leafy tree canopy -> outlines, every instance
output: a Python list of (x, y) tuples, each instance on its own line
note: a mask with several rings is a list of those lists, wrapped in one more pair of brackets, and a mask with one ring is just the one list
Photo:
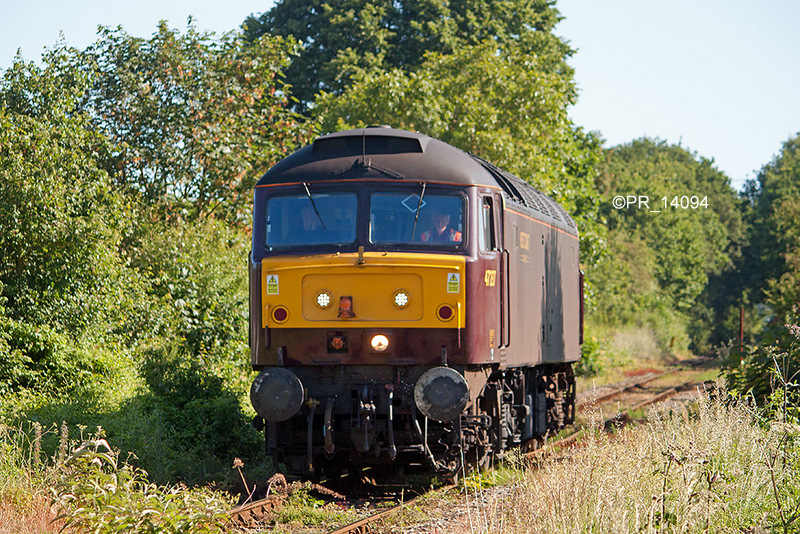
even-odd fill
[(81, 73), (71, 70), (72, 77), (64, 74), (64, 50), (47, 55), (45, 68), (19, 62), (5, 72), (0, 84), (0, 248), (0, 283), (8, 316), (40, 325), (48, 324), (61, 331), (75, 334), (112, 320), (119, 307), (113, 304), (124, 300), (120, 280), (123, 264), (118, 256), (121, 231), (125, 225), (127, 205), (112, 189), (102, 161), (108, 149), (104, 139), (94, 132), (85, 114), (80, 113), (78, 103), (83, 83)]
[[(679, 146), (669, 145), (662, 141), (643, 138), (610, 150), (603, 174), (601, 191), (610, 197), (618, 195), (649, 197), (649, 209), (632, 206), (627, 209), (614, 209), (609, 201), (604, 210), (610, 229), (620, 229), (643, 238), (657, 255), (656, 276), (661, 286), (674, 296), (679, 307), (687, 310), (705, 286), (709, 275), (718, 273), (732, 265), (731, 255), (737, 254), (743, 237), (743, 226), (735, 195), (728, 178), (714, 168), (711, 161), (701, 158)], [(679, 201), (682, 196), (697, 198), (698, 205), (693, 206), (687, 201), (682, 208)], [(699, 204), (703, 199), (707, 199), (707, 208)], [(679, 198), (677, 205), (671, 205), (675, 197)]]
[[(761, 265), (750, 272), (750, 285), (762, 290), (769, 284), (768, 280), (776, 280), (788, 272), (791, 277), (800, 256), (800, 134), (784, 143), (780, 153), (769, 163), (763, 167), (755, 180), (748, 183), (745, 190), (745, 194), (751, 205), (752, 228), (749, 253)], [(772, 288), (773, 294), (776, 288)]]
[(77, 59), (91, 72), (93, 82), (88, 95), (87, 105), (95, 122), (114, 144), (112, 175), (117, 183), (139, 192), (148, 204), (168, 199), (186, 202), (196, 214), (208, 213), (217, 210), (246, 219), (251, 187), (256, 177), (307, 139), (309, 133), (299, 119), (287, 109), (288, 96), (279, 73), (296, 47), (285, 39), (273, 36), (246, 42), (240, 34), (229, 33), (216, 40), (211, 34), (200, 34), (190, 25), (184, 34), (170, 29), (163, 21), (150, 39), (132, 37), (120, 29), (101, 29), (99, 40)]
[(748, 285), (759, 291), (766, 291), (767, 301), (778, 316), (792, 316), (792, 309), (800, 304), (800, 293), (797, 283), (800, 278), (800, 133), (784, 143), (780, 152), (771, 162), (763, 167), (756, 180), (747, 184), (745, 194), (750, 203), (752, 223), (748, 261), (745, 267)]
[[(589, 276), (598, 277), (605, 288), (613, 278), (611, 285), (626, 290), (622, 295), (608, 290), (601, 295), (601, 308), (613, 313), (609, 320), (619, 319), (622, 308), (618, 300), (627, 301), (629, 296), (644, 295), (631, 300), (630, 304), (640, 303), (647, 310), (649, 300), (656, 299), (684, 314), (694, 321), (711, 323), (710, 310), (724, 307), (720, 299), (727, 294), (735, 299), (735, 292), (727, 292), (722, 286), (740, 255), (745, 233), (739, 201), (726, 176), (713, 167), (713, 161), (700, 157), (684, 148), (654, 139), (643, 138), (608, 150), (601, 174), (600, 191), (606, 198), (602, 212), (608, 223), (616, 267), (609, 273), (608, 266), (601, 262)], [(637, 204), (621, 210), (611, 204), (612, 197), (630, 195), (649, 199), (647, 207)], [(693, 333), (695, 348), (704, 348), (710, 334), (707, 324), (705, 331)], [(715, 281), (715, 291), (709, 291), (709, 281)]]
[(286, 71), (287, 80), (303, 107), (309, 106), (319, 91), (338, 93), (348, 86), (355, 74), (381, 72), (396, 68), (412, 72), (423, 63), (425, 52), (446, 54), (490, 40), (501, 46), (511, 43), (524, 43), (561, 69), (566, 69), (563, 59), (571, 53), (567, 45), (550, 33), (561, 16), (548, 0), (454, 0), (447, 2), (428, 0), (343, 0), (335, 2), (320, 0), (281, 0), (269, 11), (258, 17), (251, 16), (244, 23), (246, 35), (252, 39), (268, 34), (294, 37), (302, 43), (303, 50)]

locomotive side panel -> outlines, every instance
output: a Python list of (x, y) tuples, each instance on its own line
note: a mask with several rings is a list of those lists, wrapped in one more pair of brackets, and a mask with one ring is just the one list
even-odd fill
[(548, 362), (564, 361), (563, 319), (564, 303), (563, 282), (563, 274), (560, 269), (563, 251), (560, 246), (559, 232), (555, 228), (545, 227), (543, 231), (545, 272), (544, 326), (543, 353), (543, 361)]
[(514, 366), (525, 365), (538, 365), (542, 360), (544, 277), (544, 247), (540, 237), (542, 224), (521, 213), (508, 209), (505, 212), (506, 223), (505, 240), (508, 252), (507, 270), (509, 279), (510, 341), (507, 364)]
[(571, 362), (579, 359), (578, 332), (580, 305), (578, 250), (578, 242), (575, 237), (547, 226), (543, 231), (545, 266), (545, 291), (544, 308), (545, 314), (543, 326), (544, 337), (543, 343), (544, 362)]
[(574, 362), (580, 360), (580, 330), (582, 299), (582, 294), (579, 255), (579, 240), (565, 233), (562, 237), (562, 251), (560, 271), (562, 272), (563, 313), (563, 353), (565, 361)]

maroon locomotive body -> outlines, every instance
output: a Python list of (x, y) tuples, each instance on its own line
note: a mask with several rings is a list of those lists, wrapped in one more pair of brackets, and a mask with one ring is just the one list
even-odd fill
[(251, 399), (265, 431), (267, 450), (290, 471), (313, 473), (346, 465), (426, 463), (440, 472), (454, 474), (462, 470), (462, 458), (481, 460), (568, 424), (574, 419), (575, 383), (571, 365), (579, 359), (582, 330), (582, 281), (579, 266), (579, 238), (575, 223), (556, 202), (513, 175), (434, 138), (406, 131), (377, 127), (326, 135), (272, 167), (256, 184), (250, 276), (252, 365), (260, 372), (251, 389)]

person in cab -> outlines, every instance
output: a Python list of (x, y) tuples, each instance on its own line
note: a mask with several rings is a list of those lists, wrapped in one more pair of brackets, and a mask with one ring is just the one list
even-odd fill
[(435, 212), (431, 219), (432, 227), (427, 231), (421, 234), (422, 241), (427, 242), (460, 242), (462, 238), (462, 232), (450, 227), (450, 222), (451, 218), (449, 214), (440, 212)]

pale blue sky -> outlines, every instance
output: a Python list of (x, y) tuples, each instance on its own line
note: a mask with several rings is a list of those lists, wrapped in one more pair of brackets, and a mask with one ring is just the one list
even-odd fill
[(711, 160), (732, 179), (733, 186), (740, 190), (746, 178), (754, 178), (761, 166), (769, 162), (785, 141), (800, 131), (800, 1), (790, 0), (558, 0), (558, 8), (566, 18), (556, 30), (578, 50), (571, 63), (575, 67), (580, 96), (570, 115), (574, 121), (590, 130), (600, 130), (608, 147), (646, 135), (679, 144)]
[[(716, 166), (730, 177), (738, 189), (779, 151), (782, 143), (800, 131), (800, 4), (797, 0), (559, 0), (557, 6), (566, 18), (555, 31), (578, 49), (572, 60), (581, 97), (570, 113), (576, 123), (601, 133), (608, 147), (646, 135), (677, 143), (715, 161)], [(0, 0), (0, 70), (10, 66), (18, 47), (27, 60), (38, 59), (43, 49), (57, 43), (61, 30), (68, 44), (82, 49), (95, 40), (97, 25), (123, 26), (129, 34), (145, 37), (154, 33), (158, 20), (167, 19), (172, 27), (185, 28), (187, 16), (193, 15), (198, 29), (222, 32), (238, 27), (248, 14), (264, 12), (271, 4), (271, 0), (195, 0), (120, 2), (61, 0)]]

